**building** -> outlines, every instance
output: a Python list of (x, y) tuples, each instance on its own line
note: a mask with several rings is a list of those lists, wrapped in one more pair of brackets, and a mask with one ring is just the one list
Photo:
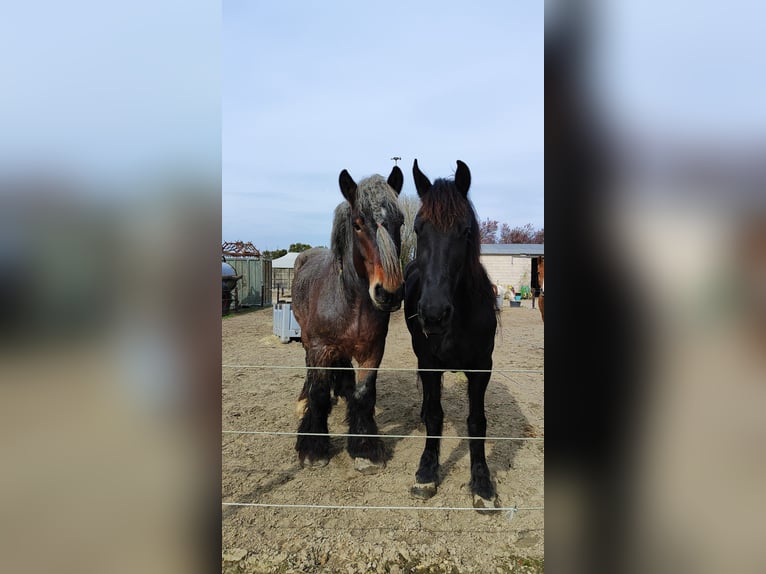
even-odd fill
[(237, 274), (242, 276), (237, 285), (239, 304), (244, 307), (259, 306), (267, 306), (272, 304), (271, 286), (272, 280), (272, 270), (271, 261), (266, 260), (259, 257), (233, 256), (225, 256), (225, 262), (232, 266)]
[(544, 244), (482, 244), (480, 258), (493, 284), (507, 288), (512, 285), (516, 292), (521, 292), (521, 288), (525, 286), (533, 289), (540, 288), (537, 284), (537, 265), (540, 259), (544, 257)]
[(294, 252), (288, 252), (287, 254), (279, 258), (272, 260), (273, 278), (272, 288), (277, 290), (279, 299), (279, 293), (291, 293), (295, 261), (299, 254)]

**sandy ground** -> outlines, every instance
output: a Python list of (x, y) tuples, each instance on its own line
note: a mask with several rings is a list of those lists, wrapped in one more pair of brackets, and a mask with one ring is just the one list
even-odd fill
[[(382, 473), (366, 477), (354, 470), (342, 436), (331, 438), (332, 458), (328, 466), (316, 470), (300, 469), (294, 449), (295, 436), (223, 434), (222, 496), (224, 502), (362, 506), (409, 506), (418, 510), (295, 508), (223, 506), (223, 572), (390, 572), (539, 572), (543, 571), (544, 512), (521, 507), (544, 506), (544, 443), (540, 441), (487, 441), (487, 456), (502, 507), (520, 507), (511, 518), (502, 512), (488, 517), (472, 510), (426, 510), (430, 507), (470, 507), (468, 441), (444, 438), (441, 450), (441, 482), (437, 495), (426, 502), (412, 498), (409, 493), (424, 443), (422, 438), (385, 439), (391, 457)], [(544, 437), (544, 330), (539, 311), (523, 300), (521, 308), (510, 308), (506, 300), (494, 350), (494, 371), (486, 396), (489, 437)], [(223, 367), (223, 430), (295, 432), (298, 422), (294, 408), (305, 377), (305, 369)], [(223, 365), (275, 365), (304, 367), (304, 350), (297, 340), (284, 345), (272, 333), (272, 308), (223, 318)], [(378, 378), (377, 421), (381, 433), (421, 437), (426, 431), (419, 419), (421, 391), (414, 371), (382, 371)], [(444, 435), (465, 435), (468, 409), (464, 374), (447, 372), (443, 379)], [(382, 367), (413, 368), (417, 365), (401, 310), (392, 314)], [(346, 433), (345, 406), (341, 400), (330, 415), (329, 432)], [(532, 369), (538, 372), (499, 372), (514, 369)]]

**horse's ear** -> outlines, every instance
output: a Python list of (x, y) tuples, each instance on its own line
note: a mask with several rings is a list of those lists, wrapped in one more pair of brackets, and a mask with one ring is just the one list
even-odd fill
[(415, 159), (413, 166), (413, 175), (417, 192), (419, 197), (422, 197), (430, 189), (432, 185), (429, 179), (419, 170), (417, 159)]
[(399, 195), (402, 189), (403, 185), (403, 180), (404, 178), (403, 173), (399, 167), (395, 165), (392, 170), (388, 178), (387, 182), (389, 186), (393, 188), (397, 195)]
[(455, 174), (455, 183), (458, 189), (464, 196), (467, 195), (471, 182), (471, 175), (468, 166), (460, 160), (457, 160), (457, 170)]
[(356, 198), (357, 185), (345, 168), (340, 174), (339, 179), (340, 190), (348, 202), (353, 206), (355, 202)]

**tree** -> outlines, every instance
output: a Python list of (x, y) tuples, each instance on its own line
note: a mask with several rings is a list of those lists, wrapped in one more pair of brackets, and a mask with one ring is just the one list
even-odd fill
[(531, 242), (532, 243), (539, 244), (543, 244), (544, 242), (544, 228), (540, 228), (542, 229), (537, 230)]
[(499, 223), (495, 220), (491, 220), (488, 218), (480, 223), (480, 242), (483, 244), (493, 244), (497, 243), (497, 238), (496, 236)]
[(505, 243), (524, 244), (533, 243), (533, 239), (536, 233), (531, 223), (529, 223), (523, 226), (518, 226), (511, 229), (507, 224), (504, 224), (501, 233), (501, 238), (500, 243)]
[(401, 231), (401, 240), (400, 259), (403, 270), (410, 261), (415, 258), (416, 242), (416, 236), (414, 232), (414, 220), (420, 205), (420, 201), (418, 197), (409, 195), (399, 195), (399, 206), (404, 216), (404, 221)]
[(511, 235), (511, 229), (507, 223), (503, 223), (500, 230), (500, 236), (499, 243), (504, 244), (511, 243), (510, 239)]
[(290, 245), (288, 249), (288, 252), (293, 253), (298, 253), (302, 252), (311, 248), (311, 245), (307, 244), (299, 243), (290, 244)]

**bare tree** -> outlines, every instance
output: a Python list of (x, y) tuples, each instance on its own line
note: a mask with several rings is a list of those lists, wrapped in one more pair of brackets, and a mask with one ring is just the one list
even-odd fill
[(492, 244), (497, 243), (497, 238), (496, 236), (499, 223), (495, 220), (491, 220), (487, 218), (480, 223), (480, 242), (483, 244)]
[(499, 243), (503, 244), (512, 243), (511, 238), (511, 229), (507, 223), (502, 223), (500, 230), (500, 234)]
[(416, 238), (414, 231), (414, 220), (420, 205), (420, 201), (418, 197), (410, 195), (399, 195), (399, 206), (404, 216), (404, 221), (401, 231), (401, 244), (400, 259), (403, 270), (409, 262), (413, 260), (415, 256)]
[(501, 230), (499, 243), (506, 244), (518, 244), (531, 243), (534, 235), (535, 231), (531, 224), (527, 224), (524, 226), (518, 226), (511, 229), (507, 224), (503, 223)]

